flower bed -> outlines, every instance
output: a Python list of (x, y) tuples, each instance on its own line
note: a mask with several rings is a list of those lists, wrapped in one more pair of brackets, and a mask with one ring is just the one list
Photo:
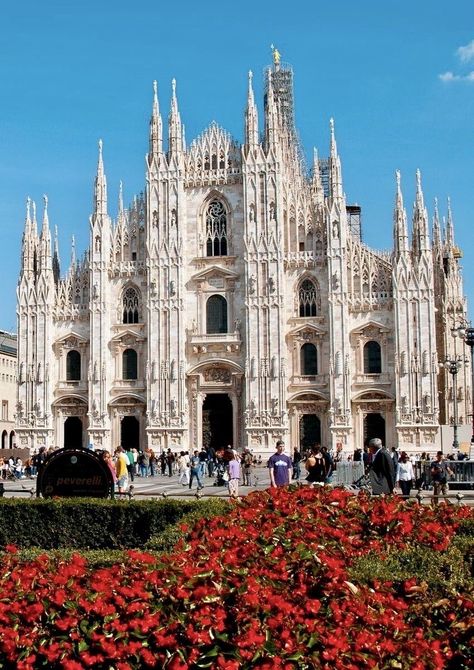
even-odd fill
[(342, 490), (300, 489), (295, 491), (273, 490), (248, 495), (228, 515), (198, 522), (170, 553), (157, 556), (129, 551), (127, 562), (110, 567), (90, 568), (79, 554), (66, 562), (45, 556), (26, 562), (19, 559), (13, 548), (2, 566), (0, 593), (0, 668), (42, 668), (73, 670), (87, 667), (120, 670), (144, 668), (193, 669), (201, 668), (333, 669), (461, 670), (472, 666), (473, 595), (448, 577), (434, 586), (416, 578), (388, 580), (358, 580), (353, 567), (369, 556), (380, 563), (415, 548), (441, 556), (449, 550), (458, 528), (473, 519), (473, 510), (442, 505), (434, 510), (398, 500), (355, 497)]

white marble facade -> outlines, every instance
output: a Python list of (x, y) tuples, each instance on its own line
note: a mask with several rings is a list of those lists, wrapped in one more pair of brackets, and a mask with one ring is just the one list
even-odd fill
[[(18, 446), (81, 444), (110, 449), (121, 443), (155, 449), (190, 449), (204, 444), (246, 446), (265, 455), (282, 436), (291, 448), (319, 442), (351, 451), (376, 434), (392, 445), (415, 451), (433, 450), (440, 422), (451, 421), (453, 392), (437, 364), (455, 345), (449, 329), (466, 311), (450, 207), (445, 225), (440, 223), (436, 207), (430, 232), (419, 172), (410, 233), (397, 174), (393, 224), (394, 246), (390, 253), (369, 249), (349, 224), (334, 126), (331, 119), (329, 158), (320, 160), (316, 155), (310, 173), (304, 168), (292, 121), (282, 103), (292, 102), (291, 71), (276, 56), (267, 73), (263, 133), (260, 129), (250, 74), (243, 143), (237, 142), (214, 122), (186, 148), (174, 81), (166, 147), (156, 85), (150, 127), (145, 190), (125, 209), (120, 186), (118, 217), (113, 222), (109, 214), (106, 179), (100, 143), (89, 251), (61, 277), (56, 243), (52, 245), (46, 198), (41, 229), (38, 233), (34, 203), (28, 202), (18, 294), (18, 397), (16, 411)], [(465, 421), (470, 407), (469, 371), (458, 374), (458, 411)]]

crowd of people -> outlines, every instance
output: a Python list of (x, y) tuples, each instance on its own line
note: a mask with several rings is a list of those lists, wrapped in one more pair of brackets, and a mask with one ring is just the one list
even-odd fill
[[(226, 486), (231, 497), (239, 496), (239, 485), (249, 487), (256, 484), (255, 467), (265, 465), (269, 469), (271, 487), (287, 486), (291, 481), (305, 480), (310, 487), (331, 483), (339, 463), (344, 461), (363, 462), (365, 478), (373, 494), (391, 494), (397, 487), (403, 496), (408, 497), (413, 489), (432, 489), (436, 503), (440, 494), (446, 495), (449, 478), (454, 475), (453, 461), (468, 457), (460, 452), (445, 457), (440, 450), (433, 459), (427, 452), (410, 456), (404, 451), (386, 448), (378, 438), (374, 438), (362, 449), (357, 449), (350, 455), (344, 452), (342, 444), (338, 444), (334, 453), (321, 444), (305, 450), (294, 449), (291, 457), (286, 454), (283, 439), (276, 442), (276, 452), (264, 463), (261, 455), (256, 456), (246, 447), (240, 454), (229, 445), (219, 450), (203, 447), (199, 450), (174, 452), (169, 448), (158, 455), (151, 449), (140, 450), (118, 446), (112, 455), (107, 450), (99, 453), (109, 467), (117, 492), (126, 493), (135, 478), (161, 477), (176, 478), (179, 484), (191, 490), (195, 487), (199, 492), (205, 485)], [(20, 457), (0, 458), (0, 478), (14, 480), (35, 476), (47, 457), (54, 449), (47, 450), (43, 447), (30, 458), (24, 461)]]

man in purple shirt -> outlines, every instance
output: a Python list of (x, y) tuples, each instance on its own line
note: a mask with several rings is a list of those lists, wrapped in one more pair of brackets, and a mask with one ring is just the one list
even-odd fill
[(273, 487), (283, 487), (288, 485), (291, 479), (292, 475), (293, 466), (291, 458), (284, 454), (285, 445), (282, 440), (279, 440), (276, 445), (276, 453), (269, 458), (268, 463), (271, 485)]

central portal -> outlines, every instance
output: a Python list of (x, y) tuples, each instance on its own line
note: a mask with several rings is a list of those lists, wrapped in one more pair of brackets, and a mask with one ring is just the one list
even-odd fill
[(121, 422), (121, 444), (127, 451), (133, 448), (140, 449), (139, 423), (135, 416), (124, 416)]
[(213, 394), (207, 394), (202, 409), (202, 432), (203, 446), (206, 448), (211, 447), (217, 450), (225, 447), (229, 445), (233, 446), (233, 419), (232, 402), (228, 394), (215, 393)]

